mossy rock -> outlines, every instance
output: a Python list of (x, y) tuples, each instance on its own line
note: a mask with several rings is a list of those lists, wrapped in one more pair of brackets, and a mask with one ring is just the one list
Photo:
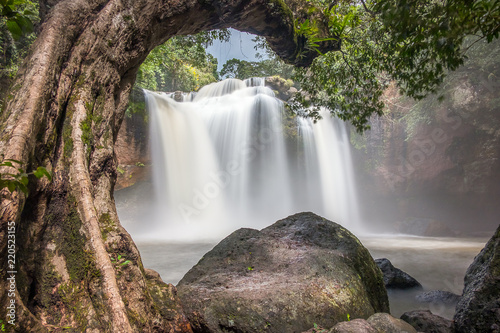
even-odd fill
[(184, 277), (177, 286), (180, 300), (195, 332), (303, 332), (317, 324), (326, 328), (349, 318), (367, 318), (377, 312), (389, 312), (388, 300), (381, 273), (367, 250), (351, 232), (341, 226), (312, 213), (300, 213), (279, 221), (264, 230), (241, 229), (234, 232), (203, 257)]
[(500, 225), (492, 237), (487, 243), (480, 253), (476, 256), (473, 262), (469, 267), (465, 276), (465, 285), (462, 297), (457, 305), (454, 319), (456, 332), (461, 333), (500, 332)]

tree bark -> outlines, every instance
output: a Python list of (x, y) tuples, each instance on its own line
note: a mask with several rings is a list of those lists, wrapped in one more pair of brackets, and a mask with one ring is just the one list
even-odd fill
[[(293, 13), (282, 0), (225, 0), (41, 0), (44, 23), (9, 96), (6, 110), (2, 113), (0, 151), (5, 157), (22, 161), (28, 170), (42, 165), (53, 172), (53, 181), (31, 179), (28, 199), (21, 194), (3, 191), (0, 208), (0, 257), (7, 258), (8, 222), (15, 222), (17, 257), (15, 278), (16, 326), (11, 328), (18, 332), (38, 332), (59, 331), (70, 328), (77, 332), (191, 332), (190, 327), (176, 301), (175, 288), (162, 282), (158, 275), (143, 268), (139, 253), (130, 236), (120, 225), (114, 204), (113, 191), (116, 175), (116, 160), (113, 148), (138, 68), (151, 49), (175, 35), (193, 34), (204, 30), (231, 27), (265, 36), (279, 56), (298, 65), (306, 65), (314, 57), (304, 47), (304, 40), (295, 35)], [(6, 306), (12, 298), (8, 292), (0, 295), (0, 316), (7, 319)], [(9, 287), (6, 260), (0, 276), (0, 289), (5, 292)], [(129, 265), (118, 265), (118, 256), (130, 261)], [(337, 44), (330, 44), (323, 51), (338, 48)]]

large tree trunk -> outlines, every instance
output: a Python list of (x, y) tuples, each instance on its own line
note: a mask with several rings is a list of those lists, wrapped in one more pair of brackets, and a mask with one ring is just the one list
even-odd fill
[[(3, 191), (0, 209), (0, 257), (7, 259), (7, 242), (8, 222), (16, 222), (16, 266), (14, 299), (9, 291), (7, 260), (3, 264), (0, 276), (0, 318), (7, 318), (6, 307), (13, 298), (16, 305), (15, 332), (61, 331), (66, 327), (75, 332), (190, 332), (190, 327), (177, 304), (174, 287), (164, 284), (156, 273), (144, 269), (138, 251), (129, 235), (120, 225), (114, 204), (113, 189), (116, 177), (116, 161), (113, 148), (139, 65), (153, 48), (175, 35), (196, 33), (203, 30), (231, 27), (265, 36), (279, 56), (302, 66), (312, 59), (311, 53), (302, 49), (305, 41), (295, 36), (292, 11), (280, 0), (240, 0), (230, 1), (196, 0), (45, 0), (41, 2), (45, 22), (11, 92), (6, 110), (2, 113), (0, 151), (8, 158), (19, 160), (29, 169), (42, 165), (53, 172), (53, 182), (31, 180), (30, 194), (27, 200), (22, 194)], [(119, 254), (131, 263), (119, 266), (115, 261)]]

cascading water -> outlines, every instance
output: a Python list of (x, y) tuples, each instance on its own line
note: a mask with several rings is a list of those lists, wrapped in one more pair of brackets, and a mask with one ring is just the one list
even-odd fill
[(222, 236), (239, 227), (261, 228), (279, 219), (300, 211), (312, 211), (354, 229), (359, 220), (348, 138), (344, 124), (324, 114), (324, 119), (315, 124), (309, 119), (296, 117), (296, 128), (286, 128), (284, 124), (284, 107), (271, 90), (264, 86), (264, 79), (254, 79), (245, 81), (230, 79), (204, 87), (197, 94), (185, 97), (183, 102), (177, 102), (165, 94), (146, 92), (147, 106), (151, 116), (151, 134), (154, 177), (158, 201), (157, 215), (162, 229), (155, 228), (154, 233), (158, 238), (181, 239), (212, 238)]

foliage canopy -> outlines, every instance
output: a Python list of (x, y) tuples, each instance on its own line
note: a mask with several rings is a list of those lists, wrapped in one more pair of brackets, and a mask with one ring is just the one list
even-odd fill
[(207, 84), (217, 81), (219, 77), (217, 70), (217, 60), (210, 54), (206, 52), (206, 46), (210, 45), (214, 39), (219, 39), (223, 40), (229, 38), (229, 34), (227, 30), (219, 30), (217, 31), (205, 32), (192, 36), (177, 36), (170, 39), (162, 45), (154, 49), (148, 56), (141, 66), (138, 73), (136, 83), (139, 87), (151, 90), (172, 91), (180, 90), (185, 91), (196, 91)]
[(12, 77), (17, 73), (17, 69), (20, 62), (26, 55), (29, 47), (35, 39), (34, 26), (38, 24), (39, 20), (38, 15), (38, 3), (25, 0), (0, 0), (0, 78), (4, 76)]
[[(382, 114), (384, 109), (382, 98), (384, 90), (390, 82), (395, 82), (402, 94), (418, 100), (437, 91), (447, 74), (463, 64), (469, 48), (481, 39), (490, 42), (498, 37), (500, 29), (500, 1), (496, 0), (363, 0), (359, 1), (339, 0), (305, 0), (304, 5), (305, 15), (295, 22), (296, 34), (305, 36), (306, 48), (317, 50), (322, 42), (338, 38), (341, 42), (341, 50), (320, 54), (309, 68), (294, 70), (268, 52), (268, 59), (258, 62), (231, 59), (224, 66), (220, 74), (224, 77), (249, 78), (247, 77), (279, 75), (285, 78), (292, 76), (301, 89), (289, 106), (297, 113), (319, 119), (319, 107), (326, 107), (333, 115), (350, 122), (360, 131), (369, 128), (368, 121), (371, 116)], [(195, 36), (178, 36), (152, 51), (140, 68), (137, 78), (137, 86), (152, 90), (175, 91), (195, 91), (204, 85), (218, 80), (217, 60), (204, 49), (213, 39), (229, 39), (229, 31), (223, 30), (202, 33)], [(29, 0), (0, 0), (0, 44), (2, 72), (8, 70), (11, 76), (16, 72), (18, 60), (23, 56), (16, 50), (25, 50), (34, 37), (25, 38), (24, 45), (20, 45), (21, 36), (31, 32), (37, 19), (37, 4)], [(329, 35), (320, 35), (326, 25)], [(256, 38), (260, 45), (264, 44), (262, 38)]]
[(5, 21), (6, 26), (10, 32), (13, 38), (18, 39), (24, 35), (33, 32), (34, 28), (33, 20), (36, 20), (38, 15), (38, 6), (36, 3), (29, 0), (0, 0), (0, 18)]
[(313, 10), (320, 11), (328, 18), (330, 34), (341, 39), (342, 47), (340, 51), (320, 55), (308, 69), (298, 69), (296, 77), (302, 88), (291, 107), (297, 111), (307, 108), (309, 117), (319, 118), (318, 107), (325, 107), (342, 119), (349, 121), (360, 131), (369, 128), (368, 123), (369, 117), (374, 114), (382, 114), (384, 107), (381, 95), (389, 82), (395, 81), (401, 93), (418, 100), (436, 91), (449, 71), (456, 70), (466, 60), (468, 45), (463, 44), (467, 36), (474, 36), (473, 40), (469, 42), (469, 46), (480, 40), (485, 39), (489, 42), (498, 37), (500, 26), (500, 1), (492, 0), (460, 1), (456, 0), (440, 1), (399, 0), (353, 1), (341, 1), (307, 0)]
[(293, 66), (287, 65), (275, 55), (274, 57), (257, 62), (253, 62), (237, 59), (229, 59), (223, 66), (220, 73), (220, 77), (244, 79), (254, 77), (279, 76), (285, 79), (291, 78), (293, 74)]

